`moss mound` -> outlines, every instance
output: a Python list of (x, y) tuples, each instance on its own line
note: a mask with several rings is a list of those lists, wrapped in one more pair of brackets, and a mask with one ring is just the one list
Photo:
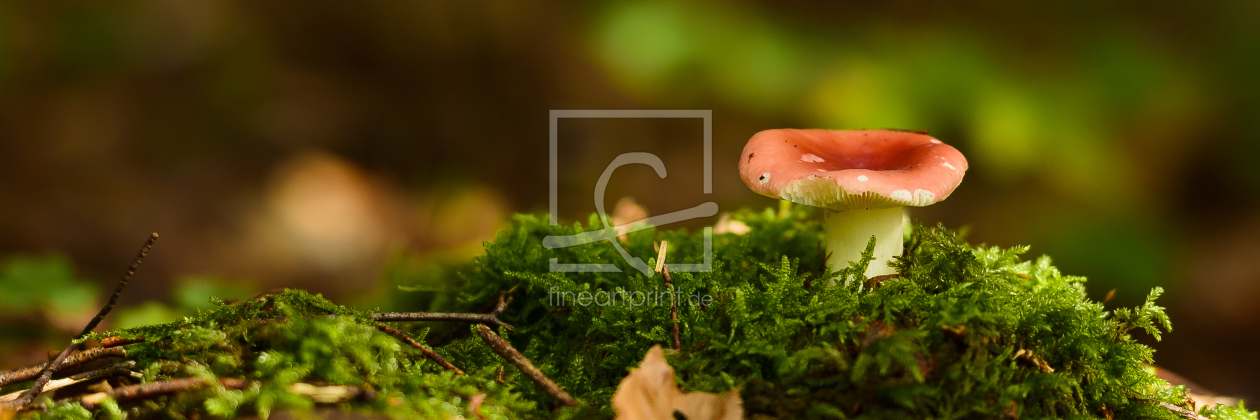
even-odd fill
[[(1142, 365), (1152, 361), (1153, 349), (1134, 341), (1129, 332), (1138, 328), (1155, 337), (1171, 328), (1166, 314), (1153, 302), (1162, 291), (1153, 289), (1143, 307), (1111, 311), (1085, 297), (1084, 278), (1060, 274), (1048, 257), (1020, 261), (1027, 248), (971, 247), (946, 228), (917, 226), (909, 235), (905, 257), (898, 261), (899, 277), (873, 283), (862, 277), (867, 261), (837, 272), (825, 273), (821, 226), (804, 206), (781, 211), (741, 212), (732, 217), (752, 227), (746, 235), (714, 235), (712, 272), (673, 273), (674, 292), (683, 297), (678, 308), (682, 351), (666, 351), (684, 390), (719, 392), (741, 385), (748, 417), (811, 418), (1024, 418), (1050, 417), (1179, 418), (1154, 402), (1185, 404), (1184, 390), (1170, 388)], [(503, 318), (517, 328), (511, 340), (564, 388), (610, 417), (606, 404), (619, 381), (654, 343), (670, 347), (670, 310), (665, 306), (635, 305), (635, 292), (663, 291), (661, 276), (647, 277), (630, 268), (613, 248), (603, 243), (552, 250), (539, 247), (542, 237), (598, 229), (594, 216), (587, 226), (549, 226), (543, 217), (518, 216), (511, 228), (500, 233), (463, 279), (465, 309), (489, 306), (498, 290), (516, 289), (516, 302)], [(703, 236), (679, 231), (632, 233), (624, 245), (632, 255), (653, 255), (653, 240), (668, 240), (670, 264), (702, 263)], [(550, 257), (566, 263), (620, 262), (621, 273), (549, 273)], [(476, 343), (458, 340), (446, 348), (454, 359), (488, 367), (499, 362), (462, 350)], [(1213, 412), (1213, 416), (1254, 418), (1254, 413), (1226, 408)], [(517, 388), (532, 400), (546, 402), (545, 396), (525, 383)], [(694, 305), (694, 296), (712, 297), (710, 305)]]
[[(416, 334), (468, 375), (455, 375), (422, 358), (419, 352), (376, 330), (368, 315), (298, 291), (232, 304), (218, 302), (218, 308), (176, 323), (100, 334), (145, 337), (148, 341), (127, 347), (147, 379), (211, 375), (254, 380), (244, 391), (215, 387), (121, 406), (107, 401), (93, 414), (73, 403), (55, 405), (43, 415), (54, 417), (185, 417), (193, 413), (221, 418), (313, 406), (311, 401), (292, 392), (292, 383), (359, 385), (375, 392), (343, 407), (416, 418), (477, 417), (468, 400), (485, 393), (479, 413), (487, 418), (612, 418), (609, 400), (618, 383), (654, 343), (672, 347), (669, 296), (677, 296), (681, 350), (665, 352), (684, 390), (719, 392), (739, 387), (750, 418), (1179, 418), (1157, 402), (1185, 405), (1185, 390), (1169, 387), (1145, 368), (1154, 352), (1129, 336), (1137, 328), (1157, 338), (1171, 327), (1153, 292), (1142, 307), (1111, 311), (1085, 297), (1082, 278), (1063, 275), (1045, 257), (1022, 262), (1026, 247), (1004, 249), (969, 246), (947, 229), (917, 227), (909, 235), (905, 257), (897, 262), (899, 277), (873, 281), (861, 277), (867, 261), (837, 272), (825, 273), (821, 226), (800, 207), (782, 211), (740, 212), (733, 217), (752, 228), (746, 235), (712, 235), (712, 272), (673, 273), (673, 290), (666, 290), (660, 275), (648, 277), (630, 268), (613, 247), (600, 243), (557, 249), (542, 248), (542, 237), (596, 229), (594, 216), (587, 226), (550, 226), (543, 217), (520, 215), (486, 247), (486, 252), (458, 277), (459, 299), (433, 300), (433, 310), (487, 312), (502, 291), (510, 291), (513, 301), (501, 318), (516, 329), (498, 331), (583, 405), (558, 410), (548, 396), (508, 364), (501, 384), (494, 377), (504, 362), (463, 325), (435, 324), (435, 334)], [(703, 263), (704, 235), (646, 230), (630, 234), (624, 246), (633, 255), (654, 255), (653, 241), (669, 241), (669, 264)], [(616, 263), (624, 272), (551, 273), (550, 259), (563, 263)], [(1257, 418), (1241, 408), (1214, 407), (1201, 411), (1213, 419)]]

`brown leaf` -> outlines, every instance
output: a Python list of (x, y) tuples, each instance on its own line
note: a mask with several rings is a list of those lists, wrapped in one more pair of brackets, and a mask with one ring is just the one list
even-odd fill
[(615, 226), (618, 233), (618, 239), (622, 242), (627, 242), (628, 238), (627, 234), (636, 226), (649, 217), (647, 209), (639, 204), (631, 197), (623, 197), (616, 202), (611, 220), (612, 225)]
[(683, 393), (679, 391), (674, 381), (674, 372), (665, 359), (661, 348), (658, 344), (648, 351), (639, 367), (626, 376), (611, 399), (619, 420), (674, 420), (674, 412), (679, 412), (689, 420), (737, 420), (743, 417), (742, 402), (736, 389), (720, 394), (699, 392)]
[(721, 213), (719, 218), (713, 229), (713, 233), (718, 234), (731, 233), (737, 235), (742, 235), (750, 231), (752, 229), (744, 223), (737, 220), (732, 220), (730, 213)]
[(719, 394), (700, 392), (693, 392), (680, 395), (675, 401), (675, 410), (681, 413), (689, 420), (738, 420), (743, 417), (742, 402), (737, 389), (733, 389), (727, 392)]

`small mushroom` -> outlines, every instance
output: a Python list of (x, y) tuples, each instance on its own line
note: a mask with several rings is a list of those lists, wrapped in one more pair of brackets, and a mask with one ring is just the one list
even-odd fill
[(871, 277), (896, 273), (888, 262), (903, 252), (903, 207), (931, 205), (947, 198), (960, 183), (969, 164), (960, 152), (923, 132), (888, 130), (856, 130), (850, 131), (774, 129), (756, 133), (745, 146), (739, 166), (741, 177), (750, 189), (760, 194), (824, 209), (825, 239), (829, 269), (838, 270), (859, 259), (871, 237), (875, 236), (874, 258), (864, 275)]

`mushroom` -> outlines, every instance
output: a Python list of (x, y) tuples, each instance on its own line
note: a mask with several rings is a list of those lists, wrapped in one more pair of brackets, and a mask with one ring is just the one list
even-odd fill
[(739, 165), (741, 177), (752, 190), (763, 195), (824, 209), (825, 243), (828, 254), (827, 264), (830, 270), (839, 270), (860, 259), (871, 237), (875, 237), (874, 258), (864, 274), (871, 277), (896, 273), (888, 262), (902, 253), (904, 206), (928, 206), (948, 197), (960, 183), (969, 164), (960, 152), (921, 131), (875, 130), (832, 131), (826, 130), (772, 129), (759, 132), (752, 137), (744, 148)]

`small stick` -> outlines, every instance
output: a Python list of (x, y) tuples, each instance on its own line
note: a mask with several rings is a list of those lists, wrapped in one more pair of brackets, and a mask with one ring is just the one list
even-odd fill
[(573, 407), (578, 405), (574, 399), (533, 365), (525, 356), (511, 346), (508, 342), (484, 325), (476, 325), (475, 332), (490, 346), (493, 351), (515, 366), (553, 398), (562, 405)]
[(145, 257), (159, 236), (157, 233), (152, 233), (142, 248), (133, 262), (120, 280), (114, 292), (110, 297), (107, 303), (88, 324), (78, 336), (81, 337), (91, 333), (95, 328), (108, 314), (116, 304), (123, 291)]
[[(104, 307), (91, 320), (75, 338), (77, 340), (91, 333), (116, 304), (118, 299), (139, 266), (158, 237), (158, 233), (153, 233), (147, 240), (135, 259), (119, 282), (114, 292)], [(61, 366), (70, 353), (78, 349), (82, 343), (72, 341), (54, 360), (46, 365), (31, 388), (14, 401), (5, 403), (5, 407), (11, 409), (15, 408), (19, 409), (29, 404), (36, 396), (40, 394), (53, 375)]]
[(505, 366), (501, 365), (497, 368), (494, 380), (500, 384), (506, 385), (504, 378), (504, 367)]
[(399, 330), (382, 323), (378, 323), (377, 328), (381, 331), (386, 333), (421, 351), (426, 357), (446, 369), (454, 372), (459, 375), (464, 375), (463, 371), (456, 367), (439, 354), (423, 344)]
[(665, 279), (665, 285), (667, 289), (671, 289), (671, 294), (675, 295), (671, 299), (671, 325), (673, 346), (674, 350), (681, 350), (680, 337), (680, 329), (678, 321), (677, 296), (672, 289), (672, 283), (667, 266), (662, 268), (662, 273)]
[(459, 321), (500, 326), (512, 331), (512, 327), (497, 318), (506, 309), (507, 305), (503, 292), (501, 293), (495, 308), (492, 312), (482, 314), (474, 313), (444, 313), (422, 312), (389, 312), (372, 314), (373, 320), (385, 322), (396, 321)]
[(672, 280), (665, 262), (668, 243), (665, 241), (661, 241), (656, 270), (662, 274), (665, 281), (665, 287), (671, 292), (671, 332), (674, 350), (681, 350), (680, 337), (680, 330), (678, 322), (677, 301), (678, 295), (672, 290)]
[[(440, 342), (460, 332), (462, 327), (469, 324), (468, 320), (455, 323), (455, 328), (451, 328), (441, 333), (431, 341)], [(510, 294), (514, 292), (522, 283), (519, 282), (507, 291), (500, 291), (500, 296), (501, 300), (505, 296), (509, 296), (505, 301), (501, 301), (503, 306), (504, 305), (510, 304), (511, 300)], [(500, 306), (497, 301), (491, 311), (497, 310)]]
[[(118, 388), (108, 392), (101, 392), (82, 396), (78, 400), (83, 407), (89, 410), (93, 410), (109, 396), (120, 402), (200, 389), (209, 385), (209, 381), (200, 377), (190, 377), (177, 379), (159, 381)], [(249, 381), (233, 378), (219, 378), (218, 382), (225, 387), (231, 389), (245, 389), (248, 385)]]
[[(67, 357), (63, 362), (61, 368), (78, 365), (85, 362), (110, 357), (126, 357), (125, 349), (121, 347), (112, 347), (108, 348), (102, 347), (79, 352)], [(29, 380), (38, 376), (43, 369), (47, 367), (49, 363), (45, 363), (37, 365), (0, 373), (0, 386), (5, 386), (14, 383)]]
[[(51, 381), (45, 387), (44, 392), (49, 392), (81, 382), (128, 374), (135, 365), (135, 361), (126, 361), (128, 362), (119, 363), (108, 367), (79, 374), (66, 378), (59, 379)], [(0, 401), (8, 401), (13, 400), (19, 397), (22, 391), (20, 391), (0, 396)]]
[(1188, 409), (1161, 401), (1149, 401), (1156, 403), (1156, 404), (1173, 412), (1184, 419), (1191, 420), (1209, 420), (1208, 418)]
[(873, 288), (881, 283), (886, 280), (893, 279), (902, 277), (897, 273), (893, 273), (895, 274), (890, 274), (877, 276), (869, 278), (867, 281), (871, 285), (867, 288)]
[(116, 336), (102, 338), (100, 341), (101, 347), (115, 347), (138, 343), (145, 342), (145, 337), (140, 337), (132, 339), (127, 339)]

